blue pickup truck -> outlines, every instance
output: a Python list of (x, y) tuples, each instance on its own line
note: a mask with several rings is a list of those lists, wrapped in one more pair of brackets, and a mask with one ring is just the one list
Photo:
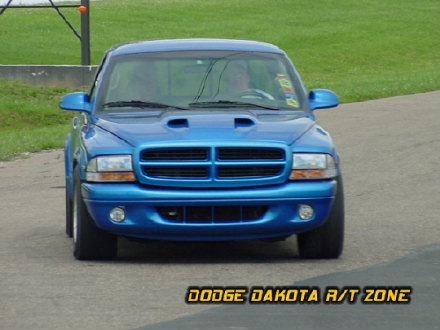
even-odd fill
[(77, 92), (64, 96), (60, 104), (61, 109), (78, 112), (65, 145), (66, 204), (66, 233), (74, 240), (74, 256), (80, 260), (107, 259), (117, 257), (117, 236), (141, 239), (192, 241), (222, 241), (256, 239), (281, 240), (297, 234), (299, 256), (303, 258), (338, 258), (342, 252), (344, 232), (344, 198), (339, 155), (328, 133), (316, 123), (313, 110), (338, 106), (338, 97), (330, 90), (316, 89), (307, 92), (295, 68), (284, 51), (271, 44), (253, 41), (214, 39), (178, 39), (147, 41), (117, 45), (105, 54), (89, 93)]

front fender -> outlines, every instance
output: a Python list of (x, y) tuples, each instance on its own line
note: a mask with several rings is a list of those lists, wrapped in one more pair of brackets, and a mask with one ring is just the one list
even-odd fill
[(69, 133), (65, 141), (64, 152), (64, 160), (65, 174), (65, 178), (66, 192), (69, 197), (72, 198), (73, 194), (73, 170), (74, 166), (72, 160), (72, 152), (71, 143), (72, 137)]
[(69, 197), (72, 198), (74, 189), (74, 171), (76, 166), (79, 166), (81, 179), (85, 179), (85, 171), (88, 161), (87, 152), (84, 145), (79, 141), (74, 141), (72, 134), (69, 134), (66, 140), (65, 144), (64, 153), (65, 171), (66, 191)]

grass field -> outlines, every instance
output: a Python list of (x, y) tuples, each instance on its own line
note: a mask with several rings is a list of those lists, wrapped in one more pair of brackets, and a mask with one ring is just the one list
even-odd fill
[[(270, 42), (278, 45), (285, 50), (294, 61), (307, 87), (312, 88), (320, 87), (332, 89), (341, 97), (342, 103), (390, 96), (424, 92), (440, 89), (440, 12), (437, 0), (426, 0), (418, 2), (406, 0), (325, 1), (253, 0), (107, 0), (91, 2), (91, 36), (92, 62), (97, 65), (105, 50), (115, 44), (132, 40), (189, 37), (214, 37), (252, 39)], [(53, 9), (8, 9), (0, 18), (0, 64), (80, 64), (80, 43)], [(55, 108), (61, 91), (57, 89), (32, 89), (35, 93), (50, 94), (44, 100), (37, 98), (33, 102), (28, 99), (26, 87), (17, 88), (24, 94), (16, 96), (20, 104), (11, 109), (10, 90), (19, 86), (3, 82), (0, 92), (0, 138), (2, 142), (0, 149), (0, 158), (6, 158), (12, 153), (63, 145), (55, 136), (63, 136), (69, 119)], [(55, 122), (47, 125), (44, 116), (36, 117), (32, 124), (24, 124), (30, 112), (48, 113)], [(76, 9), (62, 9), (65, 14), (75, 27), (79, 29), (80, 15)], [(10, 112), (23, 112), (19, 115), (11, 116), (7, 126), (1, 123)], [(16, 144), (10, 151), (3, 151), (5, 142)], [(33, 143), (32, 149), (24, 140), (25, 131)], [(37, 144), (37, 136), (42, 138)]]
[(68, 131), (71, 114), (58, 110), (58, 104), (60, 97), (68, 91), (67, 89), (28, 86), (20, 83), (0, 81), (0, 160), (10, 159), (14, 155), (21, 153), (53, 148), (61, 147)]

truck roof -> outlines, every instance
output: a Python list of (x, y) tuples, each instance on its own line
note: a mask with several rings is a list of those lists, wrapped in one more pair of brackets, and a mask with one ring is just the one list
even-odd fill
[(221, 50), (244, 51), (248, 51), (265, 52), (283, 54), (284, 52), (276, 46), (268, 43), (256, 41), (229, 39), (205, 39), (194, 38), (190, 39), (177, 39), (155, 40), (150, 40), (126, 43), (116, 46), (110, 50), (113, 56), (148, 52), (182, 51), (201, 50)]

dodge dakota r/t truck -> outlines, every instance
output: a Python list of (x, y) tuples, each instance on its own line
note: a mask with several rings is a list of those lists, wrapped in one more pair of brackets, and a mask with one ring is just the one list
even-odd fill
[(81, 260), (116, 258), (118, 236), (141, 239), (192, 241), (222, 241), (256, 239), (281, 240), (297, 234), (299, 256), (305, 258), (338, 258), (342, 252), (344, 232), (344, 198), (339, 156), (330, 136), (315, 120), (314, 110), (338, 106), (338, 98), (332, 91), (321, 89), (306, 91), (294, 66), (284, 51), (271, 44), (252, 41), (216, 39), (177, 39), (147, 41), (123, 44), (110, 49), (105, 55), (89, 93), (79, 92), (67, 94), (59, 105), (63, 110), (78, 111), (65, 145), (66, 207), (66, 232), (74, 240), (74, 256)]

